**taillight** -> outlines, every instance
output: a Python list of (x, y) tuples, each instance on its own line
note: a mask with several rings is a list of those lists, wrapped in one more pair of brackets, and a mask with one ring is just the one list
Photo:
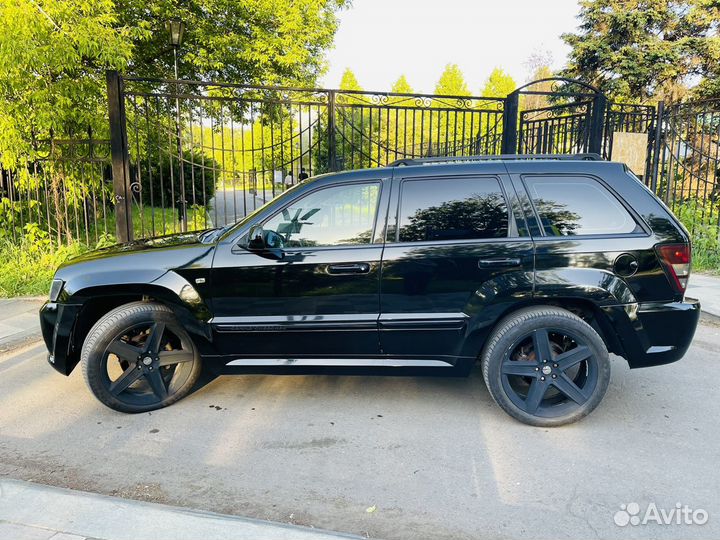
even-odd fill
[(670, 280), (677, 292), (684, 293), (686, 288), (691, 268), (691, 249), (689, 244), (666, 244), (655, 246), (661, 261)]

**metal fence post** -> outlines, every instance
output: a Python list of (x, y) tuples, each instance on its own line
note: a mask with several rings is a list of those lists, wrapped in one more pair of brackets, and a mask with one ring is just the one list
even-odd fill
[(657, 191), (657, 183), (659, 171), (659, 167), (660, 153), (662, 149), (662, 145), (663, 131), (662, 127), (665, 110), (665, 104), (662, 100), (658, 102), (655, 123), (654, 139), (652, 146), (652, 162), (650, 174), (650, 188), (655, 194)]
[(126, 120), (123, 93), (123, 83), (122, 79), (117, 71), (106, 71), (110, 132), (110, 139), (116, 227), (116, 237), (118, 242), (127, 242), (133, 240), (131, 193), (129, 185), (130, 181), (130, 171), (126, 129)]
[(606, 96), (599, 92), (593, 99), (591, 116), (590, 121), (591, 123), (588, 150), (591, 153), (601, 154), (602, 152), (604, 129), (604, 123), (606, 114), (607, 102)]
[(328, 169), (331, 173), (337, 170), (336, 140), (335, 99), (335, 91), (331, 90), (328, 93), (328, 146)]
[(516, 90), (507, 96), (504, 101), (503, 120), (503, 129), (501, 150), (502, 154), (517, 154), (517, 149), (518, 133), (517, 126), (519, 107), (519, 92)]
[[(181, 232), (187, 232), (187, 203), (184, 165), (185, 167), (182, 139), (182, 123), (180, 97), (180, 85), (177, 73), (177, 60), (176, 62), (175, 99), (176, 113), (175, 120), (177, 151), (178, 173), (180, 188), (180, 198), (177, 202)], [(177, 48), (175, 48), (175, 54), (177, 54)]]

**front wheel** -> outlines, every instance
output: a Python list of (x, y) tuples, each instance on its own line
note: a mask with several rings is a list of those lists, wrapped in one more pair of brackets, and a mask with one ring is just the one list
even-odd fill
[(595, 409), (605, 395), (610, 380), (610, 364), (605, 344), (593, 328), (577, 316), (561, 308), (546, 306), (520, 310), (503, 320), (490, 337), (481, 357), (483, 375), (491, 396), (508, 414), (527, 424), (544, 427), (556, 426), (575, 422)]
[(120, 412), (135, 413), (150, 411), (170, 405), (188, 394), (199, 377), (201, 370), (200, 357), (189, 335), (179, 323), (170, 309), (160, 303), (136, 302), (121, 306), (111, 311), (99, 320), (90, 331), (83, 345), (81, 359), (85, 381), (97, 399), (107, 406)]

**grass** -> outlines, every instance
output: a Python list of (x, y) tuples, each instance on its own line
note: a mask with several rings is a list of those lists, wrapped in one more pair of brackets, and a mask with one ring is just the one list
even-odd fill
[[(107, 234), (102, 223), (98, 223), (98, 229), (87, 231), (91, 243), (87, 242), (83, 233), (80, 240), (59, 246), (50, 240), (49, 235), (35, 226), (26, 229), (26, 233), (17, 243), (8, 238), (0, 239), (0, 297), (35, 296), (45, 295), (49, 292), (50, 283), (58, 266), (69, 259), (87, 251), (115, 243), (115, 218), (111, 213), (107, 220)], [(141, 213), (138, 208), (133, 208), (133, 223), (135, 232), (144, 230), (146, 235), (150, 235), (150, 226), (155, 219), (154, 237), (181, 231), (176, 212), (166, 209), (163, 223), (163, 209), (145, 207)], [(188, 208), (188, 226), (190, 230), (206, 228), (204, 217), (206, 211), (201, 208)], [(98, 237), (98, 242), (93, 241)]]
[(697, 234), (693, 234), (692, 259), (693, 271), (701, 272), (716, 275), (720, 275), (720, 248), (719, 243), (716, 237), (709, 237)]
[(86, 245), (78, 243), (68, 246), (64, 245), (59, 247), (53, 244), (42, 245), (24, 238), (19, 244), (6, 240), (0, 241), (0, 297), (32, 296), (47, 295), (49, 290), (51, 280), (58, 266), (71, 257), (75, 256), (89, 249)]

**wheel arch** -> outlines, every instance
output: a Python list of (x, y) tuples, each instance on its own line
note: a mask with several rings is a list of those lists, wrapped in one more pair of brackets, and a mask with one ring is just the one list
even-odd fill
[(140, 283), (91, 287), (75, 292), (75, 297), (84, 299), (72, 330), (66, 365), (66, 374), (70, 373), (79, 361), (83, 344), (90, 330), (100, 318), (117, 307), (133, 302), (144, 301), (161, 303), (170, 309), (193, 339), (201, 354), (212, 351), (212, 335), (208, 321), (210, 316), (209, 311), (202, 300), (200, 306), (186, 299), (191, 293), (179, 293), (158, 281), (151, 283)]
[(591, 300), (569, 296), (560, 296), (552, 298), (543, 298), (533, 297), (506, 307), (494, 320), (492, 324), (476, 328), (466, 340), (463, 352), (464, 356), (474, 356), (479, 357), (487, 341), (494, 331), (507, 317), (520, 310), (531, 307), (549, 306), (562, 308), (578, 316), (595, 330), (604, 342), (609, 352), (621, 356), (626, 357), (625, 351), (607, 315), (600, 306)]

